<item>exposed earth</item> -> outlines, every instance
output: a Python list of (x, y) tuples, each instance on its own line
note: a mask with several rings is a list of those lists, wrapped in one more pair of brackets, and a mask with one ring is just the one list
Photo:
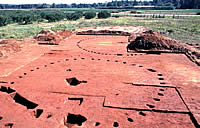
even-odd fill
[[(52, 33), (50, 38), (36, 38), (42, 35), (36, 35), (33, 39), (28, 39), (22, 42), (16, 40), (7, 45), (2, 43), (0, 47), (4, 51), (0, 59), (0, 99), (0, 127), (5, 128), (90, 128), (94, 127), (105, 128), (119, 127), (122, 128), (129, 128), (133, 127), (140, 128), (161, 128), (165, 127), (174, 128), (199, 128), (200, 120), (200, 68), (197, 63), (200, 59), (195, 55), (192, 59), (183, 52), (144, 52), (132, 50), (127, 51), (128, 40), (135, 42), (134, 35), (144, 35), (149, 29), (142, 27), (133, 27), (125, 28), (102, 28), (95, 31), (94, 28), (78, 31), (77, 34), (67, 31), (55, 33), (56, 38), (52, 38)], [(10, 48), (10, 44), (15, 44), (16, 48)], [(156, 35), (156, 41), (163, 38)], [(190, 52), (192, 46), (187, 45)], [(40, 34), (46, 33), (44, 31)]]

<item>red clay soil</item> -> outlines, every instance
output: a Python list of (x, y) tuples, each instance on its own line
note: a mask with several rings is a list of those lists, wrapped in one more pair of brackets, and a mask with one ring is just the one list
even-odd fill
[[(117, 127), (124, 128), (137, 127), (154, 128), (167, 127), (172, 128), (176, 127), (187, 128), (192, 128), (199, 127), (200, 119), (200, 71), (198, 66), (187, 58), (185, 54), (165, 53), (157, 54), (135, 53), (127, 53), (126, 48), (128, 41), (128, 37), (124, 36), (83, 35), (72, 35), (71, 37), (64, 40), (55, 46), (37, 45), (31, 52), (35, 52), (34, 58), (21, 67), (4, 77), (0, 77), (0, 95), (1, 99), (0, 116), (0, 127), (7, 128), (79, 128), (77, 127), (90, 128), (94, 127), (107, 128)], [(21, 58), (25, 58), (25, 50), (18, 53)], [(22, 63), (23, 60), (17, 59), (14, 63)], [(41, 48), (46, 48), (42, 55)], [(3, 62), (9, 64), (8, 60)], [(1, 68), (0, 70), (6, 70)]]
[(187, 44), (185, 44), (170, 38), (161, 36), (152, 32), (148, 33), (136, 34), (132, 34), (128, 39), (130, 43), (128, 47), (128, 48), (132, 50), (139, 51), (147, 52), (152, 51), (172, 52), (181, 52), (185, 54), (194, 62), (200, 66), (200, 50)]
[(41, 32), (34, 37), (39, 43), (40, 44), (53, 44), (51, 45), (56, 44), (54, 45), (59, 44), (60, 41), (72, 35), (72, 32), (68, 30), (54, 32), (50, 30), (44, 30), (44, 28)]
[(11, 40), (4, 40), (0, 41), (0, 58), (3, 58), (1, 57), (5, 58), (9, 56), (14, 53), (19, 52), (21, 49), (20, 45), (22, 44), (18, 41), (14, 39), (9, 39)]

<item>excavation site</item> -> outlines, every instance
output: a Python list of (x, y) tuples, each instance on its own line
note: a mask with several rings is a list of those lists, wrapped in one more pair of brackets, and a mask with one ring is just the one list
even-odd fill
[(14, 39), (0, 40), (0, 98), (0, 127), (3, 128), (112, 128), (116, 127), (123, 128), (200, 128), (200, 51), (197, 45), (188, 44), (163, 36), (161, 32), (157, 31), (153, 31), (143, 26), (123, 27), (115, 27), (105, 27), (81, 28), (75, 31), (68, 30), (55, 32), (43, 29), (42, 31), (33, 37), (22, 41)]

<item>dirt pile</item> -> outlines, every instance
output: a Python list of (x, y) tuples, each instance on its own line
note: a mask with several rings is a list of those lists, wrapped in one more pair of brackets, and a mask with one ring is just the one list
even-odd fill
[(9, 40), (4, 40), (0, 41), (0, 58), (4, 57), (4, 58), (9, 56), (10, 54), (15, 53), (21, 51), (20, 42), (14, 39), (7, 39)]
[(55, 44), (59, 44), (60, 41), (72, 35), (72, 32), (68, 30), (53, 32), (55, 31), (47, 30), (43, 29), (40, 33), (35, 36), (34, 35), (34, 40), (35, 38), (38, 42), (39, 40), (39, 44), (53, 44), (51, 45)]
[(146, 28), (141, 26), (127, 27), (122, 27), (116, 26), (118, 27), (101, 27), (89, 28), (85, 28), (78, 31), (77, 32), (76, 34), (79, 35), (116, 35), (125, 36), (129, 36), (134, 33), (141, 33), (146, 31), (148, 29)]
[(157, 52), (155, 51), (164, 52), (168, 52), (183, 53), (187, 55), (191, 60), (195, 62), (199, 65), (200, 65), (200, 50), (197, 49), (188, 45), (175, 40), (167, 37), (164, 37), (154, 33), (155, 32), (148, 32), (150, 33), (144, 32), (146, 33), (138, 34), (133, 34), (129, 37), (128, 41), (131, 43), (127, 46), (127, 51), (129, 50), (133, 50), (141, 52), (153, 52), (151, 51)]

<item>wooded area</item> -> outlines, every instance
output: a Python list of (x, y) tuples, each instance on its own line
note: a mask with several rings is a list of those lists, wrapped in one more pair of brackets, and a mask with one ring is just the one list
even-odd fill
[(14, 4), (0, 4), (0, 9), (31, 9), (54, 8), (109, 8), (107, 9), (112, 8), (110, 9), (117, 8), (132, 9), (136, 8), (133, 6), (151, 6), (156, 8), (147, 8), (150, 9), (176, 9), (174, 8), (181, 9), (196, 9), (200, 8), (200, 1), (198, 0), (160, 0), (146, 1), (128, 0), (114, 0), (110, 2), (101, 3), (85, 4), (78, 4), (74, 3), (69, 5), (70, 4), (56, 4), (54, 3), (50, 5), (51, 4), (42, 3), (44, 4), (22, 4), (18, 5)]

